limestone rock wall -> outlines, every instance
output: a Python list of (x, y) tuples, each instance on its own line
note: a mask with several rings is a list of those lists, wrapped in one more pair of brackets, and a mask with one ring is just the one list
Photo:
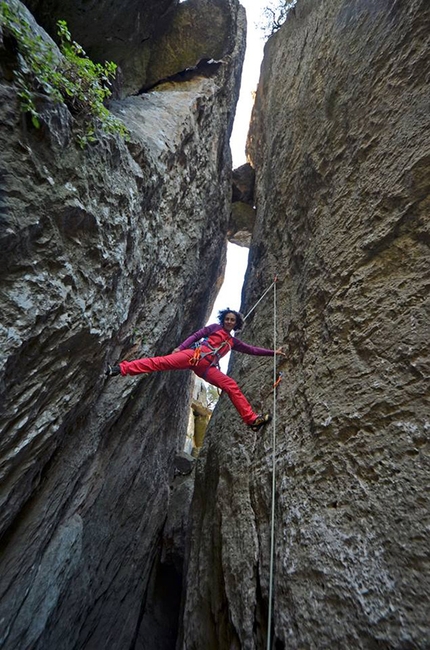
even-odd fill
[(222, 61), (232, 53), (235, 47), (235, 20), (225, 0), (189, 0), (181, 3), (177, 0), (127, 0), (113, 3), (108, 0), (89, 2), (82, 0), (26, 0), (26, 4), (53, 38), (57, 37), (57, 20), (66, 20), (73, 37), (83, 46), (92, 59), (103, 62), (107, 59), (115, 61), (119, 67), (119, 79), (115, 86), (117, 94), (123, 97), (156, 84), (161, 80), (193, 68), (201, 61), (209, 60)]
[[(275, 556), (273, 613), (274, 647), (278, 649), (380, 648), (425, 649), (430, 646), (428, 607), (429, 567), (429, 344), (429, 189), (430, 167), (429, 59), (430, 7), (424, 0), (369, 3), (363, 0), (300, 0), (284, 25), (267, 43), (250, 133), (248, 152), (256, 173), (257, 219), (251, 248), (242, 311), (247, 312), (278, 273), (278, 343), (285, 345), (289, 356), (278, 366), (285, 374), (277, 399)], [(272, 446), (272, 428), (258, 435), (248, 432), (223, 396), (214, 414), (197, 465), (182, 647), (191, 650), (205, 648), (254, 649), (265, 647), (268, 609)], [(237, 356), (232, 371), (256, 408), (272, 409), (270, 360)], [(273, 322), (271, 293), (250, 318), (242, 337), (253, 343), (271, 346)]]
[[(204, 325), (223, 274), (231, 192), (231, 163), (228, 142), (233, 118), (244, 46), (245, 20), (243, 9), (233, 0), (222, 3), (230, 24), (224, 61), (214, 76), (197, 75), (183, 83), (168, 83), (155, 92), (118, 101), (111, 107), (130, 129), (130, 144), (101, 135), (97, 143), (82, 152), (73, 138), (73, 120), (65, 107), (45, 104), (42, 130), (35, 131), (21, 114), (11, 75), (0, 78), (1, 254), (0, 404), (1, 422), (0, 455), (1, 488), (0, 645), (7, 650), (89, 648), (129, 649), (137, 643), (141, 619), (148, 623), (147, 602), (149, 578), (157, 557), (169, 502), (169, 486), (173, 478), (173, 458), (184, 443), (189, 400), (188, 373), (135, 378), (104, 379), (105, 362), (171, 351), (191, 331)], [(1, 63), (9, 56), (2, 40)]]
[[(38, 21), (55, 38), (57, 32), (56, 23), (59, 19), (66, 21), (74, 39), (82, 45), (91, 58), (102, 62), (107, 59), (115, 61), (120, 67), (122, 74), (121, 84), (124, 88), (126, 94), (137, 91), (143, 84), (153, 44), (166, 23), (171, 21), (179, 0), (124, 0), (120, 2), (106, 2), (102, 0), (95, 2), (80, 0), (28, 0), (24, 3), (31, 10)], [(183, 47), (177, 47), (180, 52)]]

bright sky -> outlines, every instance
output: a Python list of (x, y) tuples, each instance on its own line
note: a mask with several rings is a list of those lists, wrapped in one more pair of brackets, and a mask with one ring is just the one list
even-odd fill
[[(246, 162), (245, 149), (253, 102), (253, 94), (256, 90), (259, 78), (261, 62), (263, 55), (264, 41), (261, 30), (256, 26), (261, 19), (262, 9), (269, 4), (268, 0), (241, 0), (241, 4), (245, 7), (247, 16), (247, 45), (242, 75), (240, 96), (237, 107), (233, 131), (230, 142), (233, 159), (233, 168), (238, 167)], [(241, 291), (243, 283), (243, 277), (246, 270), (248, 254), (249, 250), (229, 243), (227, 254), (227, 265), (224, 283), (216, 300), (210, 322), (214, 322), (217, 312), (227, 306), (237, 310), (240, 308)]]
[[(218, 312), (223, 309), (230, 308), (236, 311), (240, 310), (241, 294), (244, 278), (248, 262), (248, 248), (242, 247), (232, 244), (228, 244), (227, 251), (227, 262), (225, 276), (223, 284), (215, 301), (213, 310), (207, 324), (218, 322)], [(227, 374), (230, 352), (220, 361), (220, 367), (223, 372)]]
[[(247, 45), (243, 69), (240, 95), (237, 107), (233, 132), (230, 141), (233, 159), (233, 168), (238, 167), (246, 162), (245, 149), (253, 102), (253, 93), (257, 87), (263, 53), (264, 43), (261, 30), (256, 26), (260, 19), (263, 7), (268, 4), (268, 0), (241, 0), (241, 4), (245, 7), (247, 15)], [(227, 264), (224, 282), (216, 300), (208, 323), (216, 322), (218, 311), (227, 307), (236, 310), (240, 309), (242, 285), (248, 261), (248, 249), (232, 244), (228, 244), (227, 257)], [(221, 369), (226, 372), (228, 364), (228, 354), (221, 362)]]
[(242, 75), (241, 89), (232, 136), (230, 141), (233, 158), (233, 169), (246, 162), (245, 147), (250, 120), (253, 101), (252, 93), (256, 90), (259, 78), (261, 62), (263, 55), (264, 41), (261, 30), (255, 25), (260, 22), (263, 8), (269, 4), (269, 0), (241, 0), (241, 4), (245, 7), (247, 16), (247, 45)]
[(248, 261), (248, 248), (242, 247), (232, 244), (228, 244), (227, 255), (227, 264), (224, 282), (216, 299), (212, 313), (208, 323), (216, 322), (218, 311), (228, 307), (234, 310), (239, 310), (240, 306), (243, 281)]

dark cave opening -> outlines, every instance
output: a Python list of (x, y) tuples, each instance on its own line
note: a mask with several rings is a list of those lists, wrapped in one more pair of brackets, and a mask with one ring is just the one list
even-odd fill
[(179, 619), (183, 581), (182, 576), (173, 564), (168, 564), (157, 561), (150, 581), (145, 606), (135, 644), (132, 650), (175, 650), (179, 626)]

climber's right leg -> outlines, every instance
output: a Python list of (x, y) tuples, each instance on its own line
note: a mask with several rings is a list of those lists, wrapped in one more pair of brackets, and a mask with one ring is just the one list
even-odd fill
[(121, 375), (135, 375), (160, 371), (187, 369), (191, 369), (189, 362), (194, 353), (194, 350), (187, 349), (182, 351), (177, 352), (164, 356), (138, 359), (133, 361), (123, 361), (118, 364)]

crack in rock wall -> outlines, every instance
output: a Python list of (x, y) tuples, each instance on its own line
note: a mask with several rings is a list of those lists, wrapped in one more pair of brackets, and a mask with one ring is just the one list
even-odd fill
[[(278, 274), (278, 343), (287, 347), (287, 358), (278, 365), (285, 374), (277, 396), (276, 494), (273, 646), (279, 649), (427, 649), (430, 645), (428, 604), (429, 567), (429, 357), (429, 234), (430, 122), (428, 84), (430, 68), (430, 7), (422, 0), (369, 3), (364, 0), (299, 1), (284, 25), (267, 43), (247, 149), (256, 173), (256, 218), (242, 310), (246, 313)], [(257, 436), (245, 429), (227, 400), (222, 397), (210, 424), (197, 466), (181, 647), (191, 650), (221, 648), (255, 650), (265, 647), (268, 611), (272, 443), (270, 426)], [(256, 408), (271, 409), (272, 370), (267, 360), (236, 355), (231, 370)], [(250, 343), (271, 346), (273, 323), (271, 296), (267, 297), (250, 318), (242, 335)]]
[(182, 84), (159, 85), (156, 92), (113, 102), (112, 109), (130, 129), (131, 141), (126, 145), (118, 138), (101, 136), (96, 144), (82, 152), (73, 139), (73, 119), (64, 106), (43, 103), (41, 131), (35, 131), (21, 114), (12, 78), (0, 78), (1, 226), (1, 306), (2, 310), (0, 376), (1, 426), (0, 452), (1, 494), (0, 643), (5, 650), (91, 648), (125, 649), (136, 646), (153, 564), (158, 556), (173, 474), (173, 459), (185, 439), (190, 394), (189, 373), (162, 374), (149, 377), (104, 379), (105, 362), (169, 352), (190, 332), (204, 324), (222, 279), (231, 196), (231, 158), (228, 144), (238, 92), (245, 37), (245, 11), (233, 0), (225, 0), (222, 7), (230, 18), (225, 61), (212, 77), (197, 76)]

